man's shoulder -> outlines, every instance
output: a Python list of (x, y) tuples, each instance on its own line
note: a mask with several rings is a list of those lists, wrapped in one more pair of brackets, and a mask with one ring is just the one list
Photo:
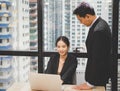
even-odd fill
[(105, 32), (106, 29), (107, 31), (111, 29), (110, 28), (108, 24), (104, 19), (100, 18), (99, 17), (99, 21), (96, 25), (94, 29), (94, 31), (98, 31)]
[(100, 17), (99, 18), (99, 23), (97, 23), (103, 26), (108, 26), (108, 25), (107, 21)]

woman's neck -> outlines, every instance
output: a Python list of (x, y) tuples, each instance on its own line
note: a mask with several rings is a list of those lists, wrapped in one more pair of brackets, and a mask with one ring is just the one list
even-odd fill
[(67, 53), (66, 55), (60, 56), (60, 58), (62, 61), (66, 61), (65, 60), (67, 57)]

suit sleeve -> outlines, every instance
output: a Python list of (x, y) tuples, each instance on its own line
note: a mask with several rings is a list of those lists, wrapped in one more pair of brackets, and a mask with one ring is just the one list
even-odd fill
[(76, 57), (68, 59), (71, 60), (71, 63), (67, 64), (70, 66), (67, 68), (67, 72), (66, 70), (65, 72), (61, 78), (64, 82), (65, 83), (70, 81), (68, 80), (72, 80), (77, 67), (77, 61)]

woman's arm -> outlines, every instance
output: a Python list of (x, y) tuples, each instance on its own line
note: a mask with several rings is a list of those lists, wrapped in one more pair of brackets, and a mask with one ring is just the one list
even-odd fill
[(52, 70), (53, 62), (52, 64), (53, 56), (51, 56), (48, 62), (47, 67), (45, 71), (46, 74), (52, 74)]
[(69, 82), (69, 80), (72, 80), (74, 75), (76, 71), (77, 65), (77, 61), (76, 57), (75, 57), (68, 59), (72, 61), (68, 64), (66, 65), (69, 65), (67, 69), (67, 71), (65, 71), (65, 72), (62, 76), (61, 78), (64, 82), (63, 83)]

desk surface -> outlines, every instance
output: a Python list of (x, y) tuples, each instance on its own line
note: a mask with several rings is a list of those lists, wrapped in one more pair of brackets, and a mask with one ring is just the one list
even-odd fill
[(65, 89), (63, 90), (66, 91), (105, 91), (105, 88), (101, 86), (97, 86), (94, 88), (90, 90), (78, 90), (72, 89), (72, 86), (74, 85), (63, 85)]
[[(10, 88), (9, 87), (7, 91), (39, 91), (37, 90), (31, 90), (30, 85), (29, 83), (14, 83)], [(64, 91), (105, 91), (105, 88), (100, 86), (96, 87), (91, 90), (76, 90), (72, 89), (72, 86), (74, 85), (63, 85), (64, 89)]]

